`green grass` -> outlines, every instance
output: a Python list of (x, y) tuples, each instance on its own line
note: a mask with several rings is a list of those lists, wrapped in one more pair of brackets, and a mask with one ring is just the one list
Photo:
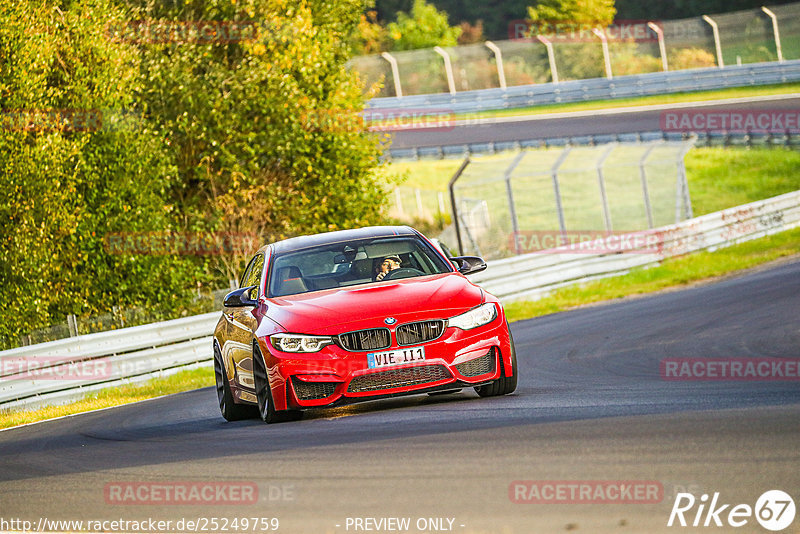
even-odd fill
[(702, 148), (690, 151), (685, 160), (690, 191), (695, 215), (700, 215), (743, 204), (775, 196), (800, 189), (800, 152), (778, 149), (740, 149)]
[(788, 94), (800, 92), (800, 83), (790, 83), (751, 87), (744, 87), (694, 92), (688, 92), (617, 99), (598, 100), (589, 102), (554, 104), (549, 104), (519, 108), (487, 111), (477, 113), (468, 113), (456, 114), (455, 119), (471, 119), (516, 116), (612, 109), (614, 108), (709, 101), (713, 100)]
[(35, 410), (11, 411), (6, 410), (0, 411), (0, 428), (6, 428), (43, 420), (90, 411), (113, 406), (135, 402), (160, 396), (214, 385), (214, 374), (213, 369), (210, 364), (205, 368), (181, 371), (170, 376), (154, 379), (139, 385), (127, 385), (101, 390), (73, 403), (57, 406), (50, 406)]
[(636, 269), (625, 275), (598, 280), (557, 290), (536, 301), (522, 301), (509, 303), (504, 306), (509, 321), (516, 321), (554, 313), (585, 305), (682, 286), (711, 279), (760, 265), (781, 258), (800, 254), (800, 227), (785, 232), (739, 244), (713, 252), (701, 252), (665, 260), (656, 267)]
[[(800, 152), (781, 149), (759, 148), (718, 148), (704, 147), (691, 150), (685, 158), (685, 163), (694, 213), (700, 215), (775, 196), (800, 189)], [(446, 191), (449, 180), (461, 164), (460, 160), (422, 160), (414, 162), (395, 162), (390, 164), (390, 172), (407, 177), (400, 185), (431, 191)], [(479, 159), (496, 167), (513, 158), (511, 154), (501, 154)], [(560, 153), (561, 149), (538, 149), (532, 151), (539, 164), (548, 152)], [(493, 184), (494, 196), (505, 195), (502, 185)], [(630, 189), (638, 201), (639, 193), (638, 189)], [(535, 228), (536, 221), (526, 221)], [(519, 209), (521, 215), (524, 211), (524, 206)], [(537, 202), (542, 203), (542, 198), (537, 198)], [(550, 194), (546, 187), (543, 192)]]

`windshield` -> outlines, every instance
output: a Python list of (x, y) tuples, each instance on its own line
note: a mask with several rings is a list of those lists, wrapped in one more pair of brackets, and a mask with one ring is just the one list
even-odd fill
[(415, 237), (393, 237), (328, 244), (274, 256), (270, 270), (268, 286), (268, 296), (275, 297), (370, 283), (381, 283), (397, 279), (445, 273), (452, 270), (430, 245)]

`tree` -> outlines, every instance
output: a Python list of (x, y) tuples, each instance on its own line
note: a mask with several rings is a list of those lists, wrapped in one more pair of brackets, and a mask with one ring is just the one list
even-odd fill
[(257, 232), (258, 244), (283, 237), (382, 222), (386, 180), (380, 166), (381, 143), (358, 116), (364, 106), (361, 83), (345, 66), (350, 53), (347, 37), (356, 29), (363, 6), (361, 0), (221, 0), (160, 3), (147, 0), (24, 0), (0, 5), (0, 108), (4, 111), (0, 145), (0, 293), (8, 310), (0, 326), (0, 335), (13, 336), (63, 319), (66, 314), (94, 314), (111, 310), (111, 305), (184, 308), (185, 296), (199, 281), (223, 287), (237, 265), (227, 259), (109, 250), (108, 236), (131, 234)]
[(137, 120), (137, 108), (132, 96), (139, 83), (137, 54), (132, 45), (108, 42), (104, 24), (121, 21), (122, 13), (102, 0), (81, 0), (63, 9), (45, 2), (27, 1), (1, 4), (0, 9), (0, 104), (4, 126), (0, 131), (0, 273), (0, 296), (6, 310), (0, 323), (0, 335), (10, 338), (65, 320), (66, 314), (88, 314), (111, 310), (111, 305), (146, 305), (178, 302), (198, 276), (198, 269), (186, 257), (142, 255), (119, 255), (107, 251), (106, 239), (110, 234), (166, 232), (175, 227), (164, 195), (177, 176), (169, 154), (157, 133)]
[(557, 24), (563, 24), (581, 26), (588, 25), (604, 28), (613, 22), (616, 11), (613, 0), (539, 0), (536, 5), (528, 8), (528, 16), (534, 23)]
[(424, 48), (456, 46), (462, 28), (449, 26), (447, 13), (437, 10), (435, 6), (427, 3), (423, 0), (414, 0), (410, 15), (403, 12), (397, 13), (397, 22), (393, 22), (388, 25), (389, 36), (392, 42), (391, 50), (407, 50)]
[[(283, 237), (381, 223), (386, 190), (380, 164), (381, 144), (358, 116), (364, 106), (361, 82), (345, 65), (350, 53), (350, 37), (357, 27), (363, 6), (362, 2), (318, 0), (298, 3), (279, 0), (220, 0), (212, 4), (197, 2), (189, 6), (141, 1), (128, 18), (178, 23), (182, 21), (258, 22), (245, 39), (206, 42), (197, 40), (174, 43), (152, 42), (142, 46), (142, 72), (146, 87), (137, 96), (146, 106), (149, 116), (162, 130), (176, 157), (180, 179), (171, 192), (189, 230), (257, 231), (263, 242)], [(230, 208), (233, 200), (241, 202), (238, 209), (258, 216), (247, 228)], [(221, 277), (234, 268), (226, 262), (219, 262)], [(264, 197), (258, 202), (248, 202), (250, 190)]]
[(357, 29), (351, 38), (352, 54), (356, 56), (377, 54), (389, 50), (389, 38), (388, 31), (385, 26), (379, 23), (377, 19), (377, 12), (373, 10), (361, 15), (361, 18)]

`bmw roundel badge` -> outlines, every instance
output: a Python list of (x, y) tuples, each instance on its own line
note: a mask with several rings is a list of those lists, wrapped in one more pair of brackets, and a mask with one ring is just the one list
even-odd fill
[(388, 317), (384, 319), (384, 323), (387, 325), (392, 325), (396, 323), (398, 321), (393, 317)]

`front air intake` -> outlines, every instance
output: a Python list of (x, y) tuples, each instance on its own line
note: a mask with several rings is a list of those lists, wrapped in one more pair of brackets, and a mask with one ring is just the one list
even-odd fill
[(389, 330), (385, 328), (378, 328), (376, 329), (369, 329), (356, 331), (338, 335), (339, 345), (346, 350), (355, 352), (376, 350), (390, 347), (391, 339)]

